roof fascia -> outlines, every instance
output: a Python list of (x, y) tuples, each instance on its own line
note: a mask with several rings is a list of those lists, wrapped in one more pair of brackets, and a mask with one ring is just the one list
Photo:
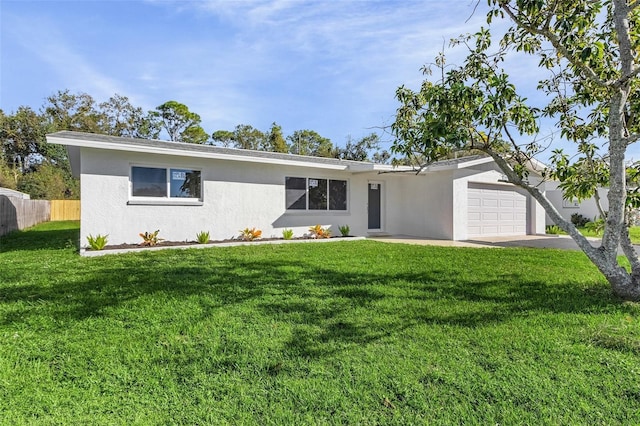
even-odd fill
[(425, 171), (429, 172), (434, 171), (449, 170), (453, 170), (466, 168), (475, 166), (477, 165), (489, 163), (495, 161), (490, 157), (482, 157), (471, 160), (451, 163), (439, 164), (433, 164), (427, 167)]
[(306, 167), (336, 170), (347, 170), (351, 167), (347, 165), (328, 164), (300, 161), (292, 159), (278, 159), (245, 155), (224, 154), (211, 152), (199, 152), (151, 146), (146, 146), (137, 144), (115, 143), (104, 141), (95, 141), (73, 138), (59, 137), (54, 134), (52, 135), (47, 135), (47, 142), (50, 143), (83, 148), (88, 148), (154, 154), (180, 156), (184, 157), (203, 158), (246, 162)]

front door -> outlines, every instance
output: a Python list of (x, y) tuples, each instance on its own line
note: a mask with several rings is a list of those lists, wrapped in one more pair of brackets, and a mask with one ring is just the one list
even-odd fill
[(381, 203), (382, 183), (374, 183), (370, 182), (368, 185), (368, 230), (381, 230)]

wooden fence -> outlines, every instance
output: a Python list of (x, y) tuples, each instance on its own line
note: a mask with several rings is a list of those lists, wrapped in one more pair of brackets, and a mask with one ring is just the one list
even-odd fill
[(51, 200), (50, 220), (53, 221), (76, 220), (80, 220), (80, 200)]
[(47, 200), (34, 200), (17, 198), (0, 195), (0, 236), (7, 234), (13, 231), (23, 229), (50, 220), (50, 202)]
[(45, 221), (80, 220), (80, 200), (34, 200), (11, 197), (0, 195), (0, 236), (5, 235), (12, 231), (24, 229)]

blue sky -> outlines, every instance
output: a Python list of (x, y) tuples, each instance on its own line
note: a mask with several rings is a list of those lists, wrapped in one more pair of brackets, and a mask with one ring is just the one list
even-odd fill
[[(283, 127), (285, 136), (299, 129), (312, 129), (342, 146), (348, 136), (358, 138), (391, 124), (398, 105), (394, 98), (395, 91), (401, 84), (417, 89), (423, 78), (419, 67), (432, 60), (452, 37), (477, 30), (485, 21), (484, 0), (474, 14), (475, 0), (369, 1), (241, 1), (211, 0), (189, 1), (115, 1), (3, 0), (0, 5), (0, 108), (9, 114), (23, 104), (38, 109), (46, 97), (60, 90), (89, 93), (100, 103), (116, 93), (129, 97), (133, 104), (148, 111), (169, 100), (181, 102), (200, 115), (205, 131), (231, 130), (238, 124), (249, 124), (265, 132), (274, 121)], [(535, 100), (536, 63), (520, 57), (509, 66), (516, 80)], [(457, 52), (449, 51), (449, 62), (456, 62)]]

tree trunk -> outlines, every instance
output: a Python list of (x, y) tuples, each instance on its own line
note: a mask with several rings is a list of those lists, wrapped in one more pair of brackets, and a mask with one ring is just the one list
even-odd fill
[[(555, 223), (568, 233), (589, 259), (607, 279), (615, 295), (625, 300), (634, 301), (640, 301), (640, 261), (629, 239), (628, 230), (624, 222), (624, 192), (621, 199), (613, 200), (614, 203), (620, 203), (622, 214), (620, 221), (618, 235), (609, 237), (609, 248), (603, 244), (597, 248), (591, 245), (588, 239), (584, 237), (572, 223), (564, 219), (543, 193), (536, 187), (530, 185), (521, 179), (514, 171), (509, 162), (493, 151), (485, 151), (495, 160), (497, 165), (507, 176), (510, 182), (525, 189), (540, 204)], [(617, 252), (619, 244), (623, 249), (625, 254), (632, 266), (632, 274), (618, 264)], [(622, 164), (621, 170), (623, 174), (622, 185), (624, 185), (624, 155), (618, 159)], [(616, 184), (620, 185), (619, 179)]]
[(635, 270), (631, 276), (624, 271), (625, 277), (620, 277), (620, 279), (608, 279), (614, 294), (624, 300), (631, 301), (640, 301), (640, 271)]

